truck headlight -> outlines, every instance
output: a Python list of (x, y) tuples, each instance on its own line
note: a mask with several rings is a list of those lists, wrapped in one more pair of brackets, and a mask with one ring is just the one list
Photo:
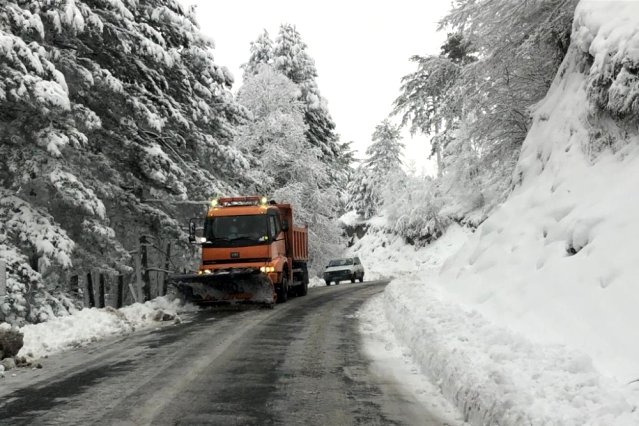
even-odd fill
[(270, 273), (275, 272), (275, 268), (272, 266), (263, 266), (259, 268), (262, 273)]

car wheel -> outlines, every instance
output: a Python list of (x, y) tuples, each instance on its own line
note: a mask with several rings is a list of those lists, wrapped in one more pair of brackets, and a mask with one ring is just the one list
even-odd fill
[(326, 281), (326, 286), (330, 286), (331, 285), (331, 281), (329, 280)]
[(356, 279), (356, 275), (353, 273), (351, 276), (350, 281), (351, 279), (351, 283), (355, 283)]
[(338, 281), (337, 279), (335, 282), (335, 285), (339, 285), (340, 283), (339, 279)]
[(360, 278), (359, 276), (359, 281), (361, 284), (364, 280), (364, 274), (361, 274)]

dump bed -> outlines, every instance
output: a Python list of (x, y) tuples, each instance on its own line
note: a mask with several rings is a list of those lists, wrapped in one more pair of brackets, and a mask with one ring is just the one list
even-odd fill
[(281, 218), (282, 220), (287, 222), (289, 226), (286, 238), (287, 238), (287, 246), (290, 250), (289, 256), (295, 261), (308, 261), (308, 229), (305, 225), (304, 227), (294, 226), (293, 221), (293, 212), (290, 204), (277, 204), (278, 209), (280, 210)]
[(296, 261), (308, 261), (308, 231), (307, 227), (299, 227), (293, 226), (289, 231), (292, 241), (291, 245), (292, 249), (291, 257)]

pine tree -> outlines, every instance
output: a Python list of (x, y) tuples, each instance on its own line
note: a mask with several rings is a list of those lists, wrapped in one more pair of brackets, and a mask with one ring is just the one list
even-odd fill
[(349, 201), (347, 205), (347, 210), (354, 210), (366, 220), (378, 213), (383, 203), (382, 195), (389, 184), (394, 181), (396, 175), (403, 174), (401, 157), (404, 146), (402, 142), (399, 128), (386, 119), (376, 127), (372, 137), (373, 142), (366, 150), (366, 158), (355, 172), (348, 186)]
[(366, 150), (367, 159), (363, 163), (366, 168), (370, 170), (377, 179), (381, 180), (390, 173), (401, 168), (402, 162), (401, 158), (404, 145), (401, 141), (401, 135), (398, 127), (394, 125), (386, 118), (381, 124), (377, 125), (372, 136), (373, 143)]
[(220, 192), (231, 192), (244, 181), (241, 173), (249, 164), (239, 151), (229, 145), (236, 128), (246, 117), (246, 110), (233, 101), (230, 89), (233, 79), (226, 69), (215, 64), (211, 52), (212, 44), (200, 33), (193, 16), (174, 0), (152, 0), (141, 2), (67, 0), (53, 2), (2, 0), (0, 10), (0, 182), (0, 251), (12, 253), (9, 268), (9, 301), (0, 307), (0, 317), (16, 322), (44, 320), (54, 312), (46, 306), (61, 307), (51, 292), (58, 286), (62, 291), (71, 273), (85, 273), (89, 268), (114, 273), (130, 271), (130, 251), (136, 248), (139, 233), (153, 234), (157, 240), (182, 237), (180, 211), (164, 200), (202, 199)]
[(323, 161), (329, 163), (337, 160), (341, 155), (344, 148), (338, 142), (339, 137), (335, 132), (335, 125), (328, 111), (326, 102), (321, 96), (316, 82), (317, 72), (314, 61), (307, 52), (307, 46), (294, 26), (289, 24), (282, 24), (273, 51), (275, 69), (281, 72), (301, 88), (301, 98), (305, 106), (305, 121), (308, 127), (306, 136), (312, 146), (320, 148)]
[(273, 44), (267, 31), (262, 32), (255, 42), (251, 42), (250, 49), (250, 57), (248, 62), (242, 65), (242, 69), (244, 70), (244, 80), (245, 80), (258, 73), (259, 67), (262, 65), (272, 65), (273, 61)]

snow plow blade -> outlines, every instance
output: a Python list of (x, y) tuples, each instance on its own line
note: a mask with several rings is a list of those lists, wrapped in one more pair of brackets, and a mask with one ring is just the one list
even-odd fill
[(265, 275), (253, 269), (229, 272), (220, 272), (212, 274), (203, 274), (173, 275), (169, 277), (170, 283), (176, 290), (179, 296), (185, 300), (199, 305), (218, 304), (237, 304), (241, 303), (252, 304), (258, 304), (270, 306), (274, 305), (276, 297), (273, 282)]

